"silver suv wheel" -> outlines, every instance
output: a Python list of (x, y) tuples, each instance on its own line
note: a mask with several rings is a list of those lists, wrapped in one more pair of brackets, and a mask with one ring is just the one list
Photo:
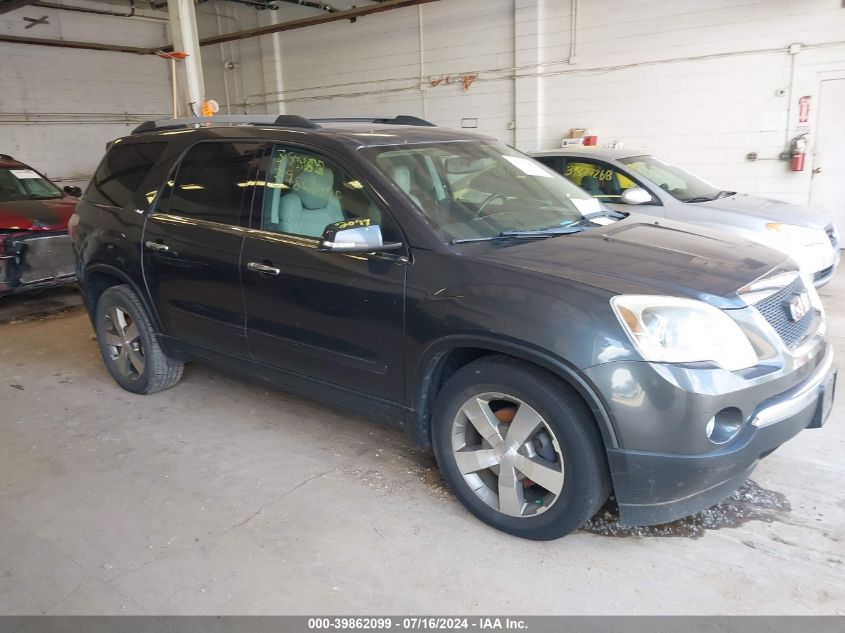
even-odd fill
[(114, 364), (116, 372), (129, 379), (135, 379), (143, 374), (145, 363), (144, 352), (139, 330), (132, 318), (125, 310), (117, 306), (112, 306), (106, 315), (107, 325), (103, 336), (108, 357)]
[(534, 408), (512, 395), (495, 392), (485, 392), (469, 398), (459, 409), (452, 423), (452, 448), (456, 464), (469, 488), (488, 506), (511, 517), (531, 517), (547, 511), (557, 500), (563, 488), (565, 476), (564, 460), (558, 440), (551, 428)]

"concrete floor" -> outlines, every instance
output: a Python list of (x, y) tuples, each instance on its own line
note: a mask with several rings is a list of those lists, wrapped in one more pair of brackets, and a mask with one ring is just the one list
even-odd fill
[[(102, 367), (86, 315), (78, 308), (48, 317), (36, 306), (37, 319), (0, 324), (0, 614), (311, 614), (315, 613), (468, 614), (845, 614), (845, 396), (841, 396), (826, 428), (805, 432), (764, 461), (752, 478), (763, 490), (732, 509), (735, 527), (700, 530), (720, 521), (695, 519), (700, 537), (655, 535), (687, 533), (687, 529), (647, 530), (637, 536), (602, 536), (585, 530), (553, 543), (526, 542), (498, 532), (473, 519), (443, 487), (431, 458), (411, 449), (402, 434), (285, 394), (191, 365), (178, 387), (152, 397), (134, 396), (118, 388)], [(845, 357), (845, 274), (841, 274), (824, 294), (840, 359)], [(20, 303), (0, 299), (0, 323), (7, 312)]]

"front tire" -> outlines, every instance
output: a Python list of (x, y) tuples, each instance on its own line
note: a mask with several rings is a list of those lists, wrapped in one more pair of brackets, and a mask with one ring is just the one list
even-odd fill
[(498, 529), (520, 537), (536, 540), (549, 540), (561, 537), (583, 526), (605, 502), (610, 492), (610, 482), (603, 443), (591, 411), (573, 389), (545, 370), (513, 358), (495, 356), (479, 359), (458, 370), (447, 382), (436, 401), (433, 420), (433, 440), (436, 457), (444, 477), (461, 502), (481, 520)]
[(95, 315), (96, 332), (100, 350), (105, 365), (116, 382), (127, 391), (139, 394), (152, 394), (175, 385), (182, 377), (184, 365), (167, 357), (160, 346), (157, 333), (141, 301), (127, 285), (116, 285), (105, 290), (98, 300)]

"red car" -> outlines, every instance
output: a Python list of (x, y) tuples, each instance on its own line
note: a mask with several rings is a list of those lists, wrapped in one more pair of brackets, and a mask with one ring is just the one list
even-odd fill
[(79, 187), (67, 186), (62, 190), (37, 171), (5, 154), (0, 154), (0, 296), (30, 289), (49, 287), (74, 282), (76, 278), (70, 241), (68, 234), (68, 222), (76, 207), (81, 191)]

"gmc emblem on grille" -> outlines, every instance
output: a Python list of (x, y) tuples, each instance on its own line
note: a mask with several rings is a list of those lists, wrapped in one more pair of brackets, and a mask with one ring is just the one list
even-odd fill
[(796, 322), (801, 320), (810, 310), (812, 306), (811, 305), (809, 294), (805, 291), (788, 302), (791, 319)]

